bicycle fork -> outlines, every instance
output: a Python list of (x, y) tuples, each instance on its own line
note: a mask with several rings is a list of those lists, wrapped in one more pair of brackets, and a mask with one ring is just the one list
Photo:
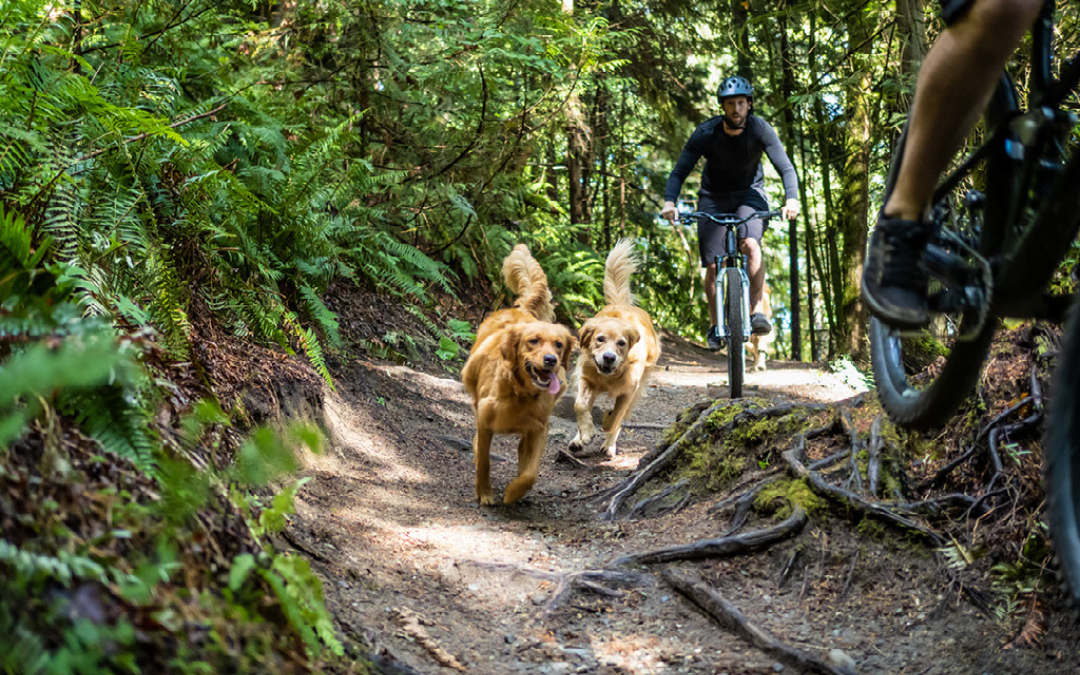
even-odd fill
[[(728, 344), (731, 334), (726, 309), (728, 301), (728, 294), (734, 291), (741, 294), (740, 302), (742, 318), (742, 338), (745, 344), (751, 337), (749, 294), (749, 280), (745, 268), (732, 264), (726, 267), (722, 266), (724, 260), (718, 255), (716, 259), (717, 271), (715, 285), (715, 309), (717, 317), (717, 323), (720, 328), (721, 341), (724, 346)], [(738, 269), (740, 279), (739, 288), (733, 290), (726, 282), (727, 277), (726, 270), (731, 268)]]

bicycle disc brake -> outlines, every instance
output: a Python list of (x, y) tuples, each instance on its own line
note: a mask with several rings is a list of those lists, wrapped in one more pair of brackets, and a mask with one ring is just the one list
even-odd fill
[(993, 275), (990, 262), (958, 234), (950, 229), (939, 229), (927, 246), (926, 263), (930, 276), (943, 284), (944, 288), (930, 294), (928, 301), (930, 311), (945, 314), (962, 314), (964, 319), (960, 324), (961, 329), (956, 339), (963, 341), (970, 340), (979, 334), (989, 314), (993, 288)]

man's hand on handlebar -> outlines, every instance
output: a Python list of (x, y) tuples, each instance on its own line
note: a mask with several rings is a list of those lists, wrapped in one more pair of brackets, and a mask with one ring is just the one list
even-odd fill
[(662, 210), (660, 214), (662, 218), (666, 219), (673, 222), (678, 218), (679, 214), (674, 202), (669, 201), (665, 201)]
[(800, 209), (800, 205), (797, 199), (788, 199), (782, 208), (781, 211), (783, 218), (790, 220), (794, 219), (798, 216)]

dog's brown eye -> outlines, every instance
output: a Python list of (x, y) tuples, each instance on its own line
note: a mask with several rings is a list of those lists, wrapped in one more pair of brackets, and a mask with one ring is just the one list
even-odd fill
[(563, 343), (560, 341), (556, 341), (555, 345), (556, 349), (561, 350), (563, 347)]
[(597, 343), (601, 343), (605, 342), (605, 337), (601, 336), (598, 336), (596, 339)]
[(528, 344), (535, 346), (535, 345), (539, 344), (540, 340), (540, 339), (535, 337), (529, 340), (528, 339)]
[(621, 347), (626, 345), (626, 341), (621, 339), (617, 342), (617, 344), (620, 348)]

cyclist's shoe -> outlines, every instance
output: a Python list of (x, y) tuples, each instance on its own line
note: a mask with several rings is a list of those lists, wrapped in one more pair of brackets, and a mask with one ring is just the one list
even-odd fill
[(871, 236), (862, 282), (862, 292), (871, 312), (883, 322), (897, 328), (918, 328), (928, 320), (928, 275), (924, 259), (930, 228), (925, 222), (896, 219), (880, 214)]
[(706, 341), (709, 349), (713, 351), (718, 351), (722, 348), (723, 344), (719, 333), (718, 326), (714, 325), (708, 330), (706, 337)]
[(751, 315), (750, 319), (751, 333), (754, 335), (768, 335), (772, 330), (772, 325), (768, 318), (761, 312), (758, 312)]

